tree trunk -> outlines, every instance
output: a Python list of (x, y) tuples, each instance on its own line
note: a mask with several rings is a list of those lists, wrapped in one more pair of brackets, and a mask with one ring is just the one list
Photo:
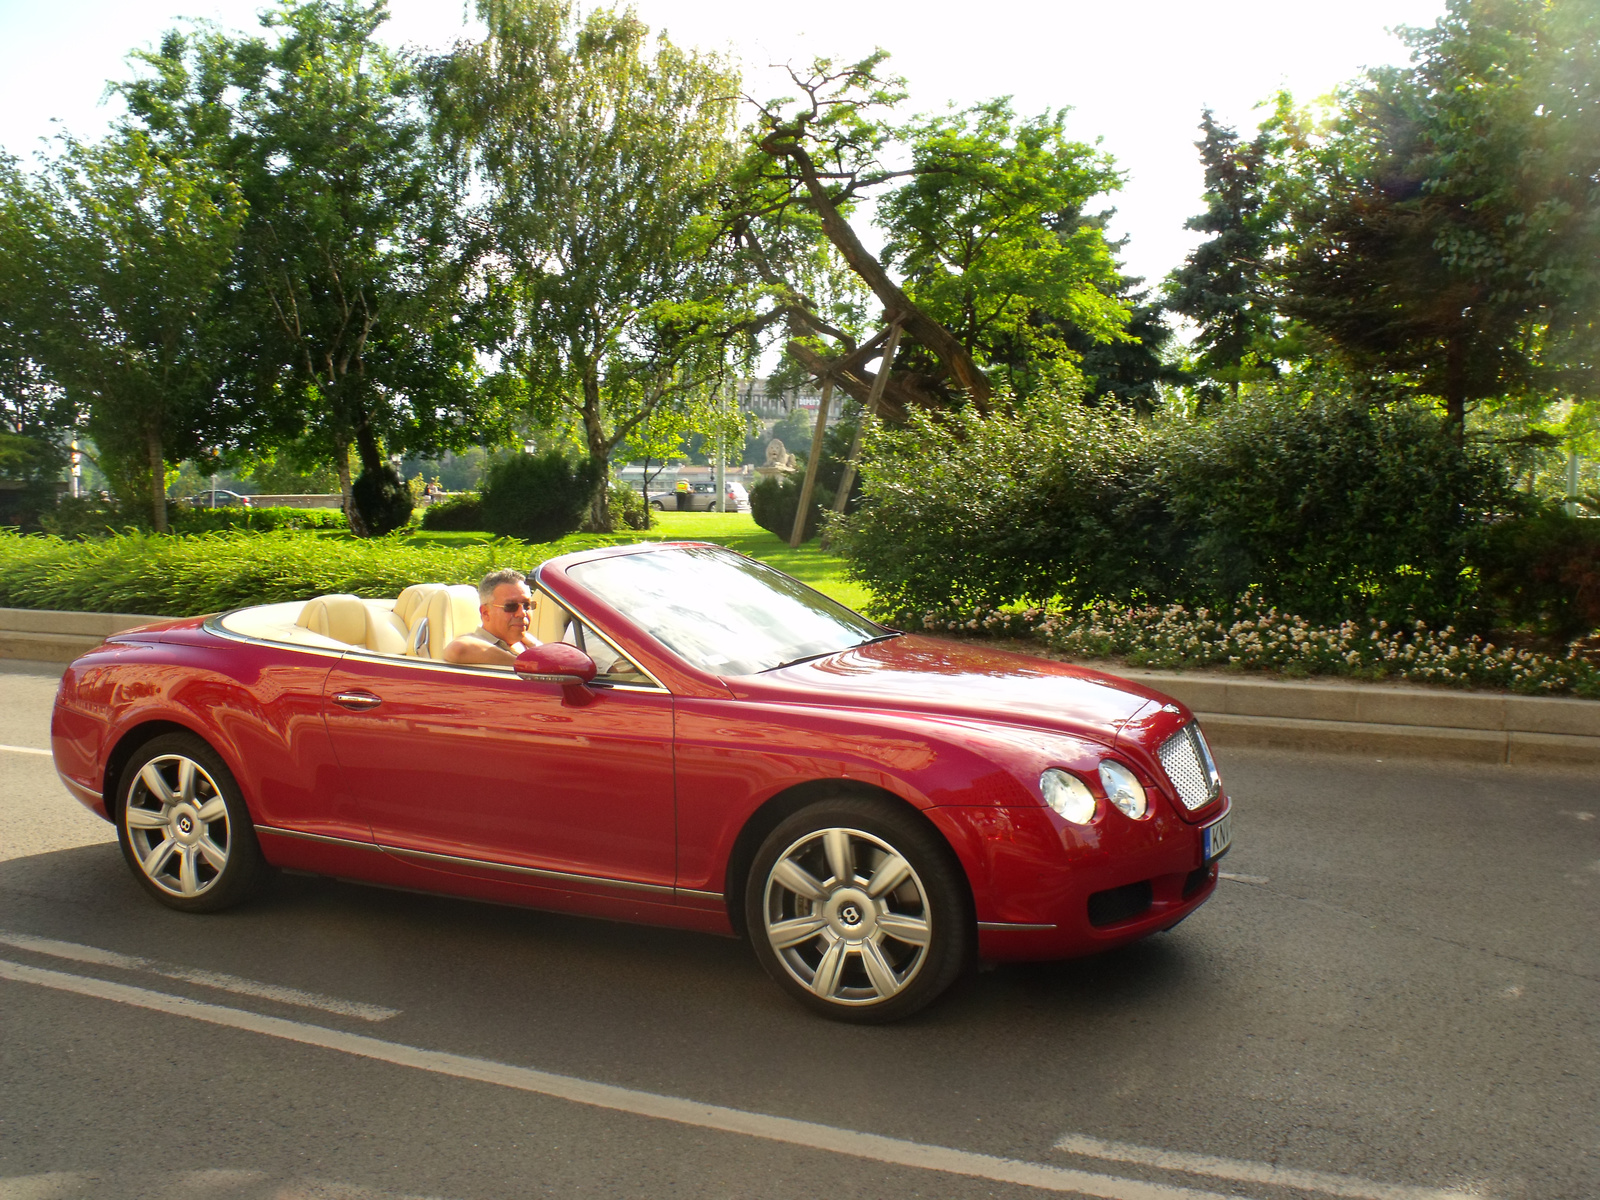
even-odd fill
[(825, 232), (849, 265), (884, 304), (889, 321), (900, 315), (906, 332), (935, 355), (954, 380), (981, 408), (993, 394), (991, 384), (962, 344), (944, 326), (917, 308), (890, 278), (876, 257), (866, 250), (831, 199), (808, 153), (799, 143), (775, 132), (762, 141), (762, 150), (775, 157), (786, 157), (795, 165)]
[(168, 533), (167, 506), (165, 492), (163, 443), (159, 432), (153, 429), (146, 432), (147, 452), (151, 474), (151, 498), (152, 526), (157, 533)]
[(594, 532), (612, 532), (607, 490), (609, 479), (609, 453), (611, 448), (606, 438), (601, 420), (601, 405), (599, 383), (593, 363), (585, 363), (583, 370), (583, 417), (587, 447), (597, 478), (595, 490), (591, 497), (588, 528)]
[(342, 497), (342, 505), (351, 530), (356, 536), (367, 536), (367, 530), (364, 522), (354, 503), (353, 494), (353, 483), (349, 463), (349, 442), (339, 442), (335, 449), (337, 470)]
[(1464, 445), (1465, 407), (1467, 386), (1466, 367), (1466, 350), (1463, 339), (1458, 336), (1451, 339), (1446, 350), (1444, 393), (1448, 423), (1458, 447)]

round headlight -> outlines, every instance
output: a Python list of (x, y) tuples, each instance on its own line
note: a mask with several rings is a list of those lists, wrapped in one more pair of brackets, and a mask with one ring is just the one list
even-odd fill
[(1107, 759), (1102, 761), (1099, 767), (1100, 780), (1107, 796), (1111, 803), (1129, 817), (1136, 819), (1143, 817), (1147, 809), (1146, 793), (1138, 780), (1129, 769), (1116, 761)]
[(1088, 824), (1094, 817), (1096, 801), (1092, 793), (1081, 779), (1063, 770), (1052, 768), (1045, 771), (1040, 777), (1040, 789), (1044, 799), (1060, 816), (1072, 823), (1082, 825)]

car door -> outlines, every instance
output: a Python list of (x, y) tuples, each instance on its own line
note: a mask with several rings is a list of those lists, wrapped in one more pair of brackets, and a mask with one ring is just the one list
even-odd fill
[(617, 669), (587, 689), (521, 679), (508, 669), (452, 666), (429, 661), (352, 652), (329, 674), (323, 709), (346, 791), (369, 820), (375, 841), (393, 852), (444, 870), (558, 887), (637, 885), (672, 888), (675, 871), (672, 696), (646, 676)]

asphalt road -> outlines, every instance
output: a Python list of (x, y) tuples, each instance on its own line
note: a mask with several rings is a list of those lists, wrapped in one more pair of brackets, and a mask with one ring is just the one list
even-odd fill
[(983, 971), (917, 1019), (881, 1030), (835, 1026), (797, 1009), (768, 982), (746, 947), (734, 942), (285, 876), (251, 906), (214, 917), (181, 917), (144, 898), (122, 866), (108, 827), (83, 813), (56, 781), (45, 747), (52, 671), (0, 664), (0, 745), (0, 792), (0, 1200), (70, 1197), (378, 1198), (625, 1197), (1031, 1197), (1063, 1192), (1135, 1200), (1205, 1197), (1425, 1199), (1447, 1192), (1517, 1200), (1589, 1200), (1600, 1195), (1600, 781), (1587, 774), (1238, 751), (1218, 756), (1236, 806), (1234, 847), (1216, 898), (1176, 931), (1098, 960)]

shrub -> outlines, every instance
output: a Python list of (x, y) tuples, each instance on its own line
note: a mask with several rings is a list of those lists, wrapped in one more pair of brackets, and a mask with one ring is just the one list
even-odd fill
[(556, 546), (502, 541), (465, 547), (413, 546), (397, 538), (308, 537), (304, 533), (228, 531), (195, 535), (158, 535), (136, 530), (87, 541), (0, 530), (0, 606), (184, 616), (253, 604), (302, 599), (321, 594), (346, 593), (375, 598), (396, 596), (405, 586), (418, 582), (476, 583), (488, 571), (509, 565), (527, 571), (552, 555), (614, 542), (610, 536), (575, 536)]
[(175, 533), (196, 533), (238, 529), (264, 532), (279, 529), (348, 529), (348, 522), (342, 510), (327, 508), (299, 508), (284, 506), (245, 508), (241, 507), (191, 508), (169, 505), (168, 518), (170, 530)]
[(410, 521), (413, 505), (411, 491), (400, 479), (395, 469), (386, 463), (373, 470), (364, 471), (353, 483), (351, 494), (354, 507), (372, 536), (381, 536), (403, 527)]
[(647, 529), (647, 511), (642, 494), (628, 483), (614, 476), (608, 483), (608, 503), (612, 527), (615, 531)]
[(496, 535), (522, 538), (534, 542), (551, 541), (580, 528), (586, 518), (597, 481), (595, 466), (588, 459), (574, 465), (559, 449), (540, 455), (516, 454), (491, 466), (481, 493), (485, 528)]
[(1323, 622), (1355, 617), (1484, 623), (1475, 606), (1474, 556), (1487, 534), (1489, 517), (1513, 503), (1504, 470), (1489, 457), (1458, 448), (1437, 415), (1409, 405), (1380, 408), (1311, 386), (1259, 389), (1208, 422), (1174, 420), (1146, 426), (1114, 410), (1086, 408), (1070, 396), (1034, 396), (1024, 410), (913, 415), (905, 429), (879, 431), (862, 466), (866, 481), (861, 508), (838, 523), (838, 540), (853, 576), (868, 584), (889, 613), (1018, 601), (1228, 604), (1252, 588), (1266, 602)]
[(1485, 598), (1503, 627), (1527, 627), (1545, 636), (1564, 642), (1600, 627), (1600, 519), (1571, 517), (1558, 507), (1549, 507), (1496, 524), (1489, 534), (1480, 557)]
[(469, 492), (436, 500), (423, 509), (421, 523), (424, 529), (432, 531), (465, 532), (485, 530), (481, 498), (478, 493)]
[[(788, 476), (773, 475), (762, 479), (749, 490), (751, 516), (756, 524), (787, 542), (792, 534), (803, 482), (798, 472)], [(819, 481), (815, 488), (802, 540), (809, 540), (816, 536), (821, 520), (821, 513), (831, 507), (835, 497), (834, 490), (825, 486)]]

